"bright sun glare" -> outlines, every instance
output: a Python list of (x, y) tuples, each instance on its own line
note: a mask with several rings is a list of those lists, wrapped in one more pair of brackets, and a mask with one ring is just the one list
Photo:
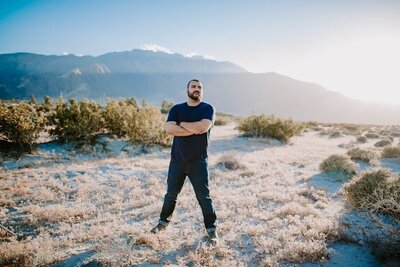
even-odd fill
[[(385, 102), (395, 104), (400, 104), (400, 82), (399, 78), (400, 60), (400, 38), (392, 35), (380, 35), (373, 38), (368, 36), (341, 43), (338, 39), (338, 42), (328, 46), (324, 47), (322, 52), (313, 55), (319, 57), (314, 59), (314, 67), (313, 72), (316, 77), (320, 76), (322, 84), (324, 84), (323, 79), (334, 81), (327, 84), (328, 89), (337, 90), (348, 96), (368, 101), (381, 102)], [(317, 66), (324, 66), (322, 68)]]

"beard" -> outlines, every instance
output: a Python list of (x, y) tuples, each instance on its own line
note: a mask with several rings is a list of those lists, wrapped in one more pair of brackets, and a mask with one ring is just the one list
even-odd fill
[(187, 93), (188, 97), (195, 101), (198, 101), (200, 98), (200, 92), (197, 92), (197, 95), (196, 93), (195, 95), (196, 92), (191, 93), (190, 93), (188, 89)]

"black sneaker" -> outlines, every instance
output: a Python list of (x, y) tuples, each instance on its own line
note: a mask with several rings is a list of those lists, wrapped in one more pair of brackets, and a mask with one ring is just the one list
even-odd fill
[(162, 224), (158, 223), (158, 225), (157, 225), (153, 228), (152, 228), (150, 232), (155, 234), (156, 233), (157, 233), (166, 229), (166, 226)]
[(212, 231), (208, 232), (208, 241), (209, 243), (214, 245), (218, 243), (218, 236), (216, 231)]

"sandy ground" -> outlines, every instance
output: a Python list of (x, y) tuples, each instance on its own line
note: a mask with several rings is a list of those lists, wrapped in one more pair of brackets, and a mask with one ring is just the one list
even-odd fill
[[(356, 138), (350, 135), (334, 138), (320, 135), (315, 131), (308, 131), (292, 138), (288, 144), (283, 144), (276, 140), (262, 140), (240, 137), (233, 123), (225, 126), (217, 126), (212, 129), (209, 151), (210, 181), (211, 196), (217, 212), (220, 243), (212, 248), (206, 244), (201, 211), (188, 178), (178, 200), (172, 223), (165, 232), (153, 235), (148, 232), (157, 222), (166, 188), (166, 178), (170, 149), (131, 147), (124, 141), (105, 141), (109, 149), (109, 155), (100, 149), (96, 153), (84, 154), (65, 152), (67, 148), (43, 143), (38, 154), (24, 157), (17, 162), (11, 160), (3, 162), (0, 183), (3, 194), (2, 203), (10, 202), (1, 206), (0, 215), (1, 222), (17, 233), (24, 233), (24, 239), (1, 243), (0, 255), (5, 259), (13, 254), (4, 250), (14, 248), (14, 255), (28, 255), (32, 265), (47, 265), (58, 262), (58, 266), (110, 265), (159, 266), (193, 265), (198, 266), (318, 266), (380, 266), (366, 246), (339, 240), (342, 229), (341, 218), (349, 210), (339, 192), (342, 183), (318, 171), (319, 164), (331, 154), (345, 154)], [(238, 161), (239, 168), (235, 170), (224, 169), (219, 163), (227, 156)], [(396, 171), (400, 170), (398, 161), (381, 161)], [(360, 146), (373, 148), (373, 140)], [(359, 168), (369, 167), (360, 164)]]

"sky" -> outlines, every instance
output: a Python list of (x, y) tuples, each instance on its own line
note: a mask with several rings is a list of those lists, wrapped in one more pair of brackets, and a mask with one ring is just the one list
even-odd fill
[(319, 84), (329, 90), (340, 92), (346, 96), (366, 101), (400, 105), (400, 1), (394, 0), (340, 0), (322, 1), (312, 0), (252, 1), (220, 0), (216, 1), (176, 0), (120, 0), (116, 1), (100, 0), (46, 0), (38, 1), (16, 0), (0, 0), (0, 53), (30, 52), (48, 55), (74, 54), (95, 56), (114, 51), (128, 51), (136, 48), (157, 50), (189, 56), (199, 55), (220, 61), (230, 61), (254, 73), (275, 72), (300, 80)]

